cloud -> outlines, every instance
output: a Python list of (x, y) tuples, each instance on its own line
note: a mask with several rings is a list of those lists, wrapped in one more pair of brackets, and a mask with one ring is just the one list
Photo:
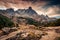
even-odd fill
[(41, 1), (43, 0), (0, 0), (0, 7), (2, 5), (6, 7), (4, 8), (12, 8), (16, 9), (20, 8), (21, 9), (28, 8), (30, 6), (35, 10), (36, 10), (40, 9), (38, 7), (40, 6), (41, 7), (47, 4), (48, 3), (44, 1), (46, 0)]
[(58, 15), (59, 17), (60, 13), (60, 8), (56, 6), (53, 6), (48, 8), (46, 13), (48, 14), (46, 15), (53, 16), (57, 16)]
[(60, 5), (60, 0), (51, 0), (48, 5)]

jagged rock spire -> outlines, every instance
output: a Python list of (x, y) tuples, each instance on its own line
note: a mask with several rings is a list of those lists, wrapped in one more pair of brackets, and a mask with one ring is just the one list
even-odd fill
[(29, 7), (29, 9), (32, 9), (32, 7)]

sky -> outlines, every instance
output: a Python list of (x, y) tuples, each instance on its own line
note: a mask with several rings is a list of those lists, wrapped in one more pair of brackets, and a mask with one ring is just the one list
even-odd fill
[(43, 14), (44, 15), (48, 15), (50, 17), (60, 17), (60, 0), (0, 0), (0, 9), (1, 9), (14, 8), (15, 10), (20, 9), (26, 9), (31, 6), (33, 10), (34, 9), (39, 15)]

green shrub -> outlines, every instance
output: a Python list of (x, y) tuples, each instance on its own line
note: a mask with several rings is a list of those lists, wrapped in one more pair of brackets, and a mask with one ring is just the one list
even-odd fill
[(2, 15), (0, 15), (0, 29), (4, 27), (12, 27), (14, 24), (9, 18)]

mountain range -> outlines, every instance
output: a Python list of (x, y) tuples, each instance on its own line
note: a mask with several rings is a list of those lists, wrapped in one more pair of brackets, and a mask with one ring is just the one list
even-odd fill
[(1, 14), (8, 17), (9, 18), (16, 17), (14, 18), (18, 17), (31, 18), (37, 21), (44, 21), (42, 22), (46, 21), (50, 21), (56, 19), (54, 18), (50, 18), (46, 15), (47, 16), (43, 15), (38, 15), (36, 11), (32, 9), (32, 7), (27, 8), (29, 9), (19, 9), (15, 11), (13, 10), (15, 9), (11, 8), (4, 10), (0, 10), (0, 14)]

